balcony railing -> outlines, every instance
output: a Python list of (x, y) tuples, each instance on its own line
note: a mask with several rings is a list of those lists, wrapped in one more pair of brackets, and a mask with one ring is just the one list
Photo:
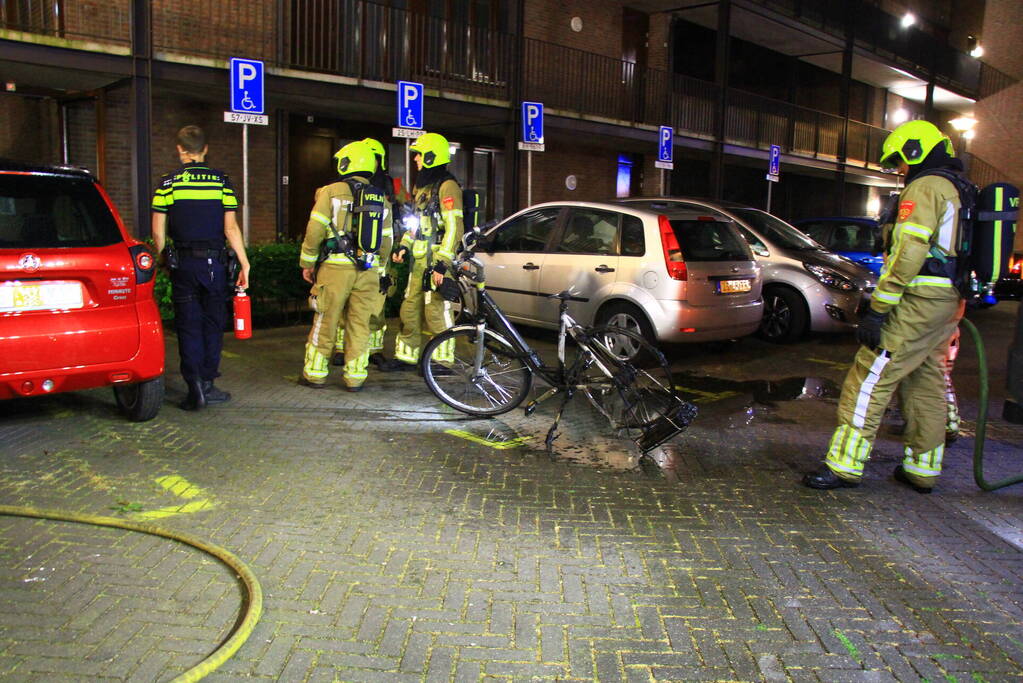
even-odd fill
[[(387, 83), (411, 79), (445, 91), (493, 99), (510, 105), (521, 43), (521, 98), (543, 102), (549, 109), (584, 117), (598, 117), (627, 124), (670, 125), (681, 135), (711, 140), (717, 135), (722, 97), (717, 84), (659, 70), (638, 68), (637, 64), (558, 45), (452, 23), (363, 0), (252, 0), (228, 3), (193, 0), (154, 0), (152, 13), (154, 46), (157, 51), (224, 59), (234, 56), (261, 59), (274, 66)], [(786, 154), (840, 161), (845, 138), (845, 162), (860, 165), (876, 162), (885, 131), (860, 122), (739, 91), (729, 89), (724, 109), (724, 142), (763, 150), (776, 143)], [(100, 21), (91, 19), (84, 0), (0, 0), (3, 24), (50, 35), (91, 36), (117, 42), (127, 41), (130, 0), (108, 0), (103, 11), (114, 17), (105, 34)]]
[(73, 0), (0, 0), (0, 29), (16, 31), (69, 40), (85, 40), (125, 45), (130, 43), (129, 0), (107, 0), (101, 3), (89, 3)]

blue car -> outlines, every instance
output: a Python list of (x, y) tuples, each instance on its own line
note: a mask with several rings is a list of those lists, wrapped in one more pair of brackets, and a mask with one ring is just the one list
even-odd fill
[(879, 275), (883, 261), (880, 225), (876, 219), (868, 217), (823, 217), (791, 221), (794, 226), (830, 251), (843, 256)]

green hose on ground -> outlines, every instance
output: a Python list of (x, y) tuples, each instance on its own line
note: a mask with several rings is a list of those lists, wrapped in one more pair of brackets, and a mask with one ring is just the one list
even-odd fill
[(970, 333), (976, 347), (978, 356), (978, 371), (980, 383), (979, 406), (975, 432), (973, 465), (975, 481), (982, 490), (991, 491), (1018, 483), (1023, 482), (1023, 474), (1011, 477), (995, 482), (988, 482), (983, 475), (983, 452), (985, 439), (988, 402), (988, 373), (985, 350), (980, 334), (975, 325), (964, 317), (961, 322)]
[(245, 585), (248, 595), (247, 605), (243, 617), (230, 637), (212, 653), (198, 664), (174, 679), (172, 683), (195, 683), (216, 669), (232, 656), (248, 638), (260, 616), (262, 608), (262, 590), (256, 577), (246, 565), (234, 555), (225, 549), (189, 535), (148, 524), (109, 517), (0, 505), (0, 515), (26, 517), (120, 528), (175, 540), (200, 550), (214, 557), (236, 573)]

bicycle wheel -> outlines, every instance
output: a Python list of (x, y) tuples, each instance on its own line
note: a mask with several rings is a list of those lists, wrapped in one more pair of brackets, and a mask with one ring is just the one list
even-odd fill
[[(587, 330), (590, 337), (585, 348), (580, 350), (575, 371), (580, 373), (578, 383), (596, 409), (609, 419), (614, 428), (625, 430), (643, 429), (679, 404), (668, 364), (664, 356), (658, 349), (636, 333), (622, 328), (602, 327)], [(635, 349), (646, 361), (647, 367), (640, 368), (624, 360), (614, 350), (624, 346)]]
[[(532, 373), (509, 342), (500, 334), (485, 328), (482, 350), (477, 344), (478, 334), (476, 327), (450, 328), (434, 337), (424, 348), (422, 361), (423, 375), (427, 386), (436, 397), (452, 408), (473, 416), (496, 416), (514, 409), (525, 399), (531, 389)], [(481, 350), (482, 358), (477, 367), (477, 356)]]

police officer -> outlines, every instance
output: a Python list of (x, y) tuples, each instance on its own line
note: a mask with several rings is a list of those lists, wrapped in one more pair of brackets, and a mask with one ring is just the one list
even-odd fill
[[(344, 146), (335, 155), (340, 180), (317, 190), (300, 255), (300, 264), (303, 278), (312, 284), (310, 299), (315, 315), (306, 346), (304, 364), (300, 383), (311, 388), (325, 387), (329, 360), (334, 349), (339, 321), (344, 316), (345, 340), (343, 380), (348, 391), (361, 391), (367, 375), (370, 316), (378, 310), (385, 265), (379, 254), (390, 254), (391, 236), (384, 234), (383, 194), (369, 183), (377, 165), (373, 150), (361, 140)], [(372, 251), (361, 240), (360, 233), (369, 227), (369, 220), (382, 238)], [(358, 204), (360, 199), (372, 198), (375, 203)]]
[(197, 126), (187, 126), (178, 131), (176, 147), (182, 166), (162, 178), (152, 200), (152, 234), (157, 252), (163, 254), (168, 234), (173, 241), (165, 256), (170, 272), (175, 319), (174, 323), (179, 345), (180, 371), (188, 389), (188, 396), (180, 406), (189, 410), (198, 410), (209, 404), (224, 403), (232, 397), (214, 385), (214, 379), (218, 377), (228, 296), (228, 264), (230, 255), (225, 244), (229, 245), (240, 267), (235, 285), (240, 288), (248, 287), (249, 266), (242, 235), (236, 220), (237, 199), (227, 175), (205, 164), (208, 147), (203, 130)]
[[(414, 205), (418, 219), (418, 227), (412, 227), (403, 237), (392, 258), (399, 264), (411, 258), (408, 283), (400, 312), (401, 327), (395, 343), (395, 356), (386, 369), (411, 370), (416, 368), (425, 334), (429, 338), (453, 325), (451, 302), (444, 299), (437, 288), (457, 287), (448, 275), (463, 235), (463, 211), (461, 186), (446, 168), (451, 159), (448, 141), (437, 133), (424, 133), (410, 147), (417, 170), (414, 192)], [(453, 359), (453, 347), (439, 350), (438, 360)]]
[(901, 196), (890, 248), (868, 311), (861, 318), (856, 332), (860, 347), (845, 380), (838, 407), (838, 425), (832, 437), (823, 467), (803, 478), (804, 485), (818, 490), (858, 486), (882, 417), (896, 387), (903, 393), (903, 407), (907, 423), (904, 435), (904, 459), (894, 472), (895, 479), (921, 493), (931, 493), (941, 471), (947, 416), (944, 366), (950, 340), (964, 312), (964, 302), (953, 281), (961, 202), (957, 188), (948, 178), (924, 173), (935, 168), (961, 174), (963, 169), (948, 138), (928, 121), (911, 121), (896, 128), (884, 141), (881, 165), (906, 175), (907, 185)]
[[(394, 238), (394, 226), (398, 224), (400, 212), (399, 208), (409, 202), (408, 193), (401, 186), (396, 190), (394, 179), (387, 172), (385, 147), (379, 141), (372, 138), (365, 138), (363, 142), (372, 149), (376, 158), (377, 166), (370, 182), (373, 186), (383, 191), (386, 197), (384, 231), (385, 240)], [(378, 309), (370, 317), (369, 360), (380, 368), (388, 368), (388, 359), (382, 354), (387, 327), (385, 313), (385, 306), (389, 292), (393, 285), (395, 277), (391, 263), (385, 260), (386, 271), (381, 283)], [(333, 364), (339, 366), (344, 364), (344, 319), (339, 324)], [(381, 253), (387, 255), (386, 251)]]

